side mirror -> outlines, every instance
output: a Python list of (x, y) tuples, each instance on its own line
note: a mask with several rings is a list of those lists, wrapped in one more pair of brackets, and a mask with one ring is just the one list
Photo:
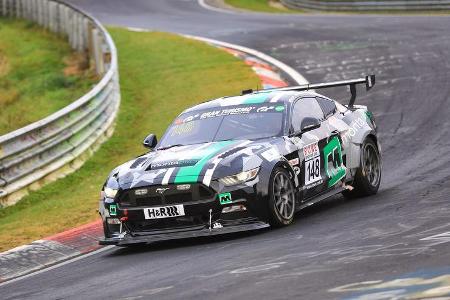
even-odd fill
[(150, 134), (144, 139), (143, 143), (144, 147), (151, 149), (155, 148), (157, 144), (157, 138), (155, 134)]
[(302, 133), (307, 132), (318, 128), (322, 125), (321, 124), (320, 120), (317, 119), (312, 117), (305, 117), (302, 122), (301, 125), (301, 131)]

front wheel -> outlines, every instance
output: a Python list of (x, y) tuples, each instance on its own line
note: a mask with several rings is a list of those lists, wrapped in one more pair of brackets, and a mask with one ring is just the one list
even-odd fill
[(375, 142), (371, 138), (367, 138), (364, 142), (361, 149), (361, 165), (358, 169), (355, 175), (353, 185), (353, 191), (344, 191), (343, 195), (350, 198), (367, 196), (376, 194), (379, 188), (380, 183), (381, 179), (381, 158), (378, 147)]
[(270, 222), (272, 226), (277, 227), (285, 226), (290, 224), (293, 222), (295, 210), (295, 187), (287, 171), (282, 168), (276, 168), (271, 176), (269, 187), (269, 202)]

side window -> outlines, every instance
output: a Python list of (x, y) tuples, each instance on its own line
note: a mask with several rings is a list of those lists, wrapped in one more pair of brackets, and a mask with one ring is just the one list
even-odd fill
[(317, 100), (319, 104), (322, 109), (326, 119), (327, 118), (336, 112), (336, 106), (334, 101), (327, 99), (318, 97)]
[(292, 128), (295, 132), (301, 130), (301, 125), (303, 120), (307, 117), (311, 117), (316, 118), (320, 120), (324, 120), (324, 115), (322, 110), (315, 98), (303, 98), (298, 100), (294, 105), (292, 116)]

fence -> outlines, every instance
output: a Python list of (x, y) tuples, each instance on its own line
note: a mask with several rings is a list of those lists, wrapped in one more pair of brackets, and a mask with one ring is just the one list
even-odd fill
[(424, 11), (431, 11), (450, 10), (450, 0), (353, 0), (282, 0), (281, 1), (285, 6), (298, 9), (308, 9), (330, 11), (417, 11), (415, 12)]
[(117, 52), (114, 43), (109, 34), (97, 20), (71, 5), (55, 0), (0, 0), (0, 16), (7, 17), (22, 18), (36, 22), (51, 31), (66, 36), (72, 48), (87, 55), (91, 64), (101, 79), (88, 93), (61, 110), (41, 120), (7, 134), (0, 137), (0, 206), (12, 205), (18, 201), (31, 190), (36, 189), (45, 184), (76, 170), (112, 133), (120, 101), (120, 94), (118, 77)]

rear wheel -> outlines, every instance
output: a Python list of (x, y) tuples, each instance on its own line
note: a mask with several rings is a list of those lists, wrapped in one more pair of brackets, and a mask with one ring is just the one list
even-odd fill
[(293, 183), (290, 177), (288, 172), (282, 168), (276, 168), (272, 174), (269, 186), (269, 210), (271, 218), (270, 221), (271, 225), (277, 227), (285, 226), (290, 224), (293, 222), (295, 210), (295, 188)]
[(381, 159), (380, 155), (379, 150), (375, 142), (371, 138), (367, 138), (364, 142), (361, 149), (361, 165), (358, 169), (355, 175), (353, 185), (354, 190), (350, 191), (348, 190), (343, 193), (345, 196), (350, 198), (367, 196), (376, 194), (378, 190), (380, 184), (381, 178)]

